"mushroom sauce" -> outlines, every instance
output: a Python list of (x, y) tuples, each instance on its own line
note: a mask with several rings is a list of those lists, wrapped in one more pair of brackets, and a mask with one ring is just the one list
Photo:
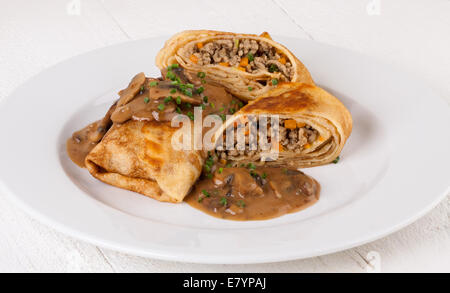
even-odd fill
[[(196, 183), (185, 200), (191, 206), (215, 217), (234, 220), (262, 220), (276, 217), (303, 209), (315, 203), (319, 199), (320, 186), (314, 179), (297, 170), (285, 168), (256, 166), (251, 163), (237, 167), (233, 167), (225, 162), (217, 162), (217, 157), (208, 154), (201, 179)], [(176, 114), (185, 114), (193, 121), (194, 107), (202, 107), (204, 116), (214, 114), (225, 120), (225, 115), (234, 113), (244, 106), (243, 102), (235, 98), (222, 87), (206, 82), (205, 73), (199, 72), (197, 76), (190, 76), (175, 64), (162, 72), (163, 78), (158, 79), (148, 78), (142, 73), (135, 76), (126, 89), (119, 92), (119, 98), (110, 108), (103, 118), (74, 133), (67, 141), (67, 152), (72, 161), (81, 167), (85, 167), (85, 159), (88, 154), (102, 139), (112, 125), (124, 123), (130, 119), (152, 121), (170, 121)]]
[(131, 119), (136, 120), (155, 121), (170, 121), (176, 114), (184, 114), (194, 121), (194, 107), (202, 107), (202, 116), (217, 115), (224, 121), (227, 114), (231, 114), (239, 110), (244, 104), (220, 87), (206, 82), (204, 78), (200, 73), (198, 77), (186, 76), (181, 68), (176, 67), (162, 72), (165, 79), (146, 78), (143, 73), (136, 74), (126, 89), (120, 91), (118, 100), (108, 111), (102, 120), (95, 122), (76, 132), (67, 141), (66, 146), (67, 152), (72, 161), (80, 167), (84, 167), (84, 161), (89, 152), (98, 144), (109, 129), (114, 124), (121, 124)]
[(313, 204), (319, 199), (320, 185), (312, 178), (297, 170), (277, 167), (257, 167), (250, 164), (243, 167), (228, 167), (224, 166), (216, 168), (212, 176), (206, 176), (198, 182), (185, 200), (189, 205), (215, 217), (233, 220), (262, 220), (276, 217), (301, 210)]

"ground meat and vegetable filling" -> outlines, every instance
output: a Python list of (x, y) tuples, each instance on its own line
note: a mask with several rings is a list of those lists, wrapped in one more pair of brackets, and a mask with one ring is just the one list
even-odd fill
[[(245, 72), (252, 73), (259, 71), (267, 71), (271, 73), (280, 72), (282, 80), (290, 81), (294, 75), (294, 71), (291, 63), (286, 56), (268, 43), (263, 41), (250, 39), (226, 39), (224, 40), (217, 40), (205, 43), (197, 43), (190, 49), (190, 60), (199, 65), (219, 64), (223, 66), (232, 67)], [(274, 86), (279, 80), (271, 80)]]

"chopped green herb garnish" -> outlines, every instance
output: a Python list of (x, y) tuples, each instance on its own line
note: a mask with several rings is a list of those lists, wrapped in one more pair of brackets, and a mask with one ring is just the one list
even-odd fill
[(332, 163), (337, 164), (339, 162), (340, 158), (339, 156), (333, 160)]
[(224, 122), (226, 119), (226, 118), (225, 114), (219, 114), (219, 115)]
[(206, 172), (210, 172), (211, 171), (211, 167), (208, 165), (204, 165), (204, 168)]
[(147, 97), (144, 98), (144, 103), (147, 103), (145, 104), (149, 103), (149, 100), (151, 100)]
[(269, 72), (274, 73), (272, 72), (277, 72), (279, 71), (278, 67), (274, 64), (271, 64), (269, 67)]
[(231, 101), (231, 105), (233, 105), (237, 103), (235, 102), (237, 101), (233, 100)]
[(234, 46), (237, 50), (239, 47), (239, 39), (235, 39), (234, 42)]
[(198, 72), (197, 75), (199, 78), (205, 78), (206, 74), (203, 72)]
[(206, 80), (202, 79), (204, 80), (201, 80), (201, 82), (202, 84), (206, 84)]
[(180, 82), (177, 80), (174, 81), (173, 82), (172, 80), (171, 85), (175, 85), (176, 86), (180, 85)]
[(229, 110), (230, 114), (234, 114), (235, 113), (235, 109), (231, 108)]
[(208, 179), (211, 179), (212, 177), (212, 173), (208, 173), (207, 176)]
[(223, 112), (224, 111), (224, 107), (222, 107), (218, 109), (220, 110), (218, 111)]
[(175, 64), (177, 63), (170, 65), (168, 66), (168, 70), (172, 70), (174, 68), (178, 68), (179, 66), (179, 64)]
[(166, 103), (166, 104), (171, 101), (172, 101), (172, 96), (169, 96), (164, 99), (164, 103)]
[(181, 114), (182, 111), (181, 110), (179, 107), (176, 107), (176, 112), (180, 114)]
[(252, 53), (248, 53), (247, 56), (249, 62), (255, 61), (254, 60), (254, 55)]
[(165, 109), (165, 105), (163, 104), (159, 104), (157, 108), (159, 109), (157, 110), (163, 111)]
[(202, 192), (206, 197), (210, 197), (210, 196), (209, 192), (203, 189)]
[(253, 87), (248, 87), (248, 91), (252, 91), (253, 89)]
[(198, 89), (197, 87), (197, 93), (200, 94), (204, 91), (204, 88), (203, 87), (199, 87)]
[(205, 104), (201, 104), (200, 107), (201, 105), (202, 110), (205, 110), (206, 106)]
[(278, 83), (278, 79), (272, 79), (272, 85), (277, 85)]
[(193, 94), (191, 90), (186, 89), (186, 90), (183, 91), (183, 93), (187, 96), (192, 97)]
[(244, 105), (243, 102), (239, 101), (238, 104), (238, 105), (241, 109)]
[(192, 112), (188, 112), (187, 115), (191, 120), (194, 120), (194, 116)]
[(206, 165), (210, 167), (212, 167), (214, 165), (214, 161), (213, 157), (209, 155), (205, 162), (205, 166)]
[(189, 109), (193, 106), (189, 103), (187, 103), (185, 104), (188, 109)]
[(171, 89), (170, 92), (171, 94), (176, 93), (176, 89), (174, 88), (175, 89)]
[(194, 88), (194, 85), (190, 83), (187, 83), (186, 86), (188, 88), (192, 88), (190, 89)]
[(182, 97), (178, 96), (177, 95), (176, 102), (178, 105), (181, 104), (181, 98)]
[(218, 170), (218, 172), (220, 175), (223, 171), (223, 169), (221, 166)]
[(257, 168), (256, 167), (253, 163), (248, 163), (247, 165), (247, 169), (248, 168), (253, 170)]
[(228, 168), (232, 167), (232, 164), (231, 163), (228, 163), (224, 166)]
[(198, 201), (200, 204), (203, 200), (203, 197), (200, 196), (198, 199)]
[(261, 177), (263, 178), (261, 179), (266, 179), (267, 178), (267, 174), (264, 172)]
[(176, 75), (171, 71), (168, 71), (166, 75), (167, 78), (173, 81), (174, 80), (176, 79)]
[(241, 162), (240, 167), (245, 167), (245, 165), (246, 164), (242, 163)]
[(224, 197), (223, 196), (220, 200), (220, 204), (222, 204), (224, 206), (228, 205), (227, 204), (227, 199)]
[(143, 86), (141, 86), (140, 90), (142, 93), (145, 89), (145, 87)]
[(151, 81), (149, 84), (150, 87), (154, 87), (158, 85), (159, 84), (158, 81)]
[(242, 208), (245, 207), (245, 202), (243, 200), (239, 200), (237, 203), (238, 206)]
[(209, 97), (205, 96), (204, 95), (203, 100), (205, 103), (208, 103), (208, 98)]
[(215, 108), (215, 104), (212, 102), (211, 101), (210, 106), (213, 108)]

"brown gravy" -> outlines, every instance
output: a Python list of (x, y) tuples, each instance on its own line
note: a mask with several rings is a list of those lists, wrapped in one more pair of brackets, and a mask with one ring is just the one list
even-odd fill
[(185, 199), (189, 205), (208, 214), (222, 219), (246, 221), (251, 220), (261, 220), (273, 218), (289, 213), (295, 212), (310, 206), (319, 200), (320, 188), (319, 182), (299, 171), (292, 169), (273, 167), (226, 167), (222, 166), (214, 170), (212, 178), (205, 177), (196, 183), (192, 191)]
[(72, 161), (80, 167), (84, 168), (85, 164), (84, 162), (86, 157), (89, 153), (98, 143), (90, 140), (89, 137), (91, 134), (97, 132), (98, 125), (100, 121), (97, 121), (90, 124), (84, 128), (80, 130), (73, 133), (72, 137), (67, 140), (66, 145), (66, 149), (69, 156)]
[[(251, 164), (239, 167), (228, 167), (222, 164), (213, 166), (212, 156), (208, 156), (207, 164), (207, 171), (195, 185), (185, 200), (191, 206), (215, 217), (233, 220), (261, 220), (273, 218), (289, 213), (296, 212), (313, 204), (319, 199), (320, 185), (312, 178), (299, 171), (285, 168), (267, 167), (257, 167)], [(171, 81), (167, 80), (168, 75), (168, 71), (161, 72), (166, 80), (148, 78), (142, 73), (135, 76), (126, 89), (120, 91), (118, 101), (112, 105), (103, 118), (74, 133), (66, 142), (67, 152), (72, 161), (81, 167), (85, 167), (85, 158), (89, 153), (101, 140), (113, 124), (121, 124), (131, 119), (142, 120), (170, 121), (176, 114), (184, 114), (193, 119), (194, 107), (198, 106), (203, 108), (203, 117), (210, 115), (218, 115), (224, 120), (227, 115), (235, 113), (243, 106), (243, 102), (235, 98), (221, 87), (205, 82), (205, 78), (196, 78), (175, 67), (171, 72), (175, 73), (177, 78), (172, 75)], [(189, 88), (187, 93), (179, 84), (174, 86), (173, 81), (180, 82), (184, 89)]]
[[(193, 95), (187, 95), (186, 91), (182, 91), (179, 85), (173, 85), (172, 81), (145, 77), (143, 73), (136, 74), (127, 87), (119, 92), (119, 99), (109, 110), (102, 120), (95, 122), (76, 132), (67, 141), (66, 146), (67, 152), (72, 161), (80, 167), (84, 167), (84, 160), (89, 153), (101, 140), (112, 124), (121, 124), (131, 119), (135, 120), (158, 121), (170, 121), (176, 114), (184, 114), (194, 119), (194, 107), (203, 107), (202, 116), (217, 115), (224, 119), (227, 114), (231, 114), (239, 110), (244, 104), (227, 92), (222, 87), (207, 83), (202, 83), (199, 79), (195, 80), (196, 87), (187, 79), (180, 67), (179, 68), (172, 71), (179, 77), (180, 84), (193, 86), (186, 89)], [(197, 91), (201, 87), (201, 92)], [(163, 75), (167, 74), (166, 70)]]
[(86, 157), (93, 148), (98, 144), (109, 129), (112, 125), (111, 116), (116, 108), (116, 103), (114, 103), (102, 119), (92, 123), (80, 130), (73, 133), (73, 135), (67, 140), (66, 145), (66, 150), (70, 158), (74, 163), (83, 168), (85, 167), (84, 161)]

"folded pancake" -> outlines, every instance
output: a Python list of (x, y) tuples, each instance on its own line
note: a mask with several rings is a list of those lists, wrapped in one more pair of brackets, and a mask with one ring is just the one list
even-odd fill
[(298, 82), (314, 84), (309, 72), (303, 64), (284, 46), (272, 40), (267, 32), (261, 35), (243, 34), (205, 30), (189, 30), (176, 34), (166, 42), (164, 47), (157, 53), (156, 64), (162, 71), (172, 64), (179, 64), (189, 74), (195, 76), (200, 72), (205, 73), (205, 79), (222, 85), (230, 92), (236, 96), (245, 100), (253, 100), (265, 94), (280, 82)]
[[(216, 133), (215, 138), (217, 143), (224, 142), (223, 146), (216, 151), (219, 160), (240, 165), (244, 163), (265, 161), (267, 166), (290, 166), (300, 168), (327, 164), (337, 159), (352, 130), (352, 118), (350, 113), (340, 101), (332, 95), (317, 86), (299, 83), (284, 83), (264, 96), (248, 104), (229, 119)], [(259, 142), (262, 134), (251, 131), (249, 125), (263, 116), (278, 115), (278, 124), (272, 124), (272, 118), (267, 119), (267, 134), (266, 140), (271, 149), (263, 148)], [(240, 127), (244, 128), (245, 140), (245, 147), (238, 148), (237, 132)], [(227, 131), (233, 128), (233, 134), (230, 146), (224, 147), (227, 140)], [(274, 134), (277, 127), (279, 128), (278, 137)], [(273, 151), (279, 156), (273, 159)], [(251, 138), (258, 135), (257, 139)]]
[(170, 126), (170, 122), (146, 121), (130, 120), (122, 124), (114, 124), (101, 141), (86, 157), (85, 164), (90, 173), (99, 180), (114, 186), (137, 192), (160, 201), (180, 203), (187, 194), (201, 173), (204, 157), (200, 151), (188, 150), (174, 150), (171, 143), (172, 135), (179, 129)]

